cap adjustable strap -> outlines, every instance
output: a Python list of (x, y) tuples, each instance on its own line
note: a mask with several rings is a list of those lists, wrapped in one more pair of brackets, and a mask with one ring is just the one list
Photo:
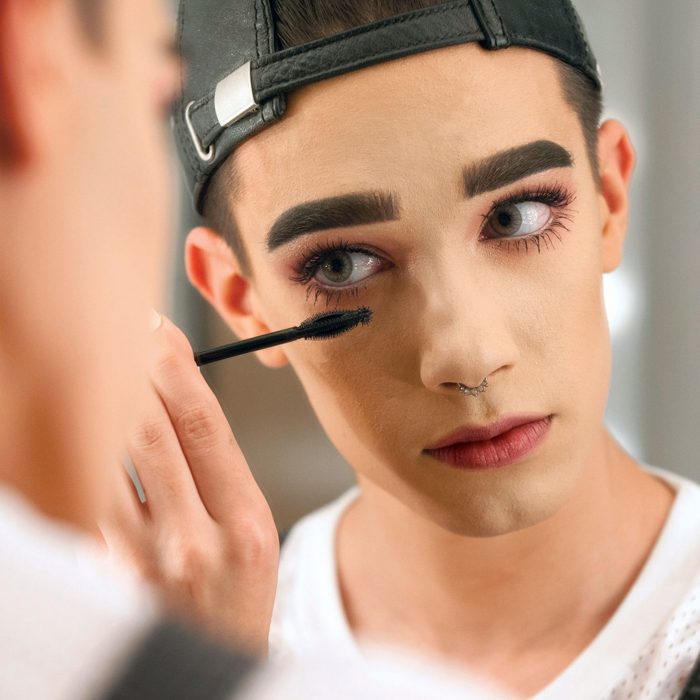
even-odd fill
[[(224, 129), (272, 97), (321, 80), (343, 74), (355, 69), (425, 50), (484, 39), (483, 32), (466, 0), (458, 0), (446, 5), (427, 8), (377, 22), (303, 45), (261, 57), (241, 67), (219, 82), (214, 91), (189, 106), (190, 117), (202, 151), (209, 148)], [(245, 84), (246, 75), (250, 77), (250, 82)]]
[[(225, 72), (226, 54), (211, 52), (208, 60), (224, 71), (215, 87), (198, 99), (196, 92), (183, 101), (177, 127), (184, 157), (189, 166), (195, 203), (199, 206), (206, 183), (216, 168), (240, 142), (279, 119), (284, 114), (286, 94), (300, 87), (368, 66), (415, 53), (462, 43), (477, 42), (489, 50), (519, 45), (546, 52), (578, 68), (600, 88), (600, 80), (595, 62), (569, 0), (455, 0), (398, 15), (298, 46), (273, 52), (274, 28), (266, 0), (248, 0), (246, 12), (240, 8), (240, 34), (232, 37), (236, 70)], [(205, 30), (206, 5), (198, 9), (199, 32)], [(223, 14), (223, 0), (205, 0)], [(225, 41), (226, 34), (218, 30), (217, 42)], [(251, 35), (257, 37), (251, 49), (248, 45)], [(193, 81), (190, 86), (196, 91), (197, 83)]]
[(213, 92), (187, 106), (193, 129), (193, 140), (201, 153), (209, 148), (225, 128), (250, 112), (258, 109), (262, 102), (300, 87), (356, 69), (417, 52), (466, 42), (479, 41), (487, 48), (503, 48), (511, 43), (494, 0), (457, 0), (452, 2), (393, 17), (303, 45), (261, 57), (238, 68), (219, 82)]
[(491, 49), (503, 48), (509, 45), (509, 41), (505, 31), (503, 22), (494, 4), (493, 0), (472, 0), (471, 5), (473, 11), (485, 37), (483, 44), (486, 48)]

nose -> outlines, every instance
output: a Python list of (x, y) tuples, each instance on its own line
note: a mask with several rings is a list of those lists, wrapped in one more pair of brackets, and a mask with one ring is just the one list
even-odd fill
[(434, 391), (454, 394), (459, 384), (476, 388), (486, 379), (493, 385), (492, 380), (514, 366), (518, 357), (518, 348), (508, 322), (509, 296), (478, 276), (465, 277), (464, 270), (456, 270), (451, 273), (440, 275), (438, 284), (433, 284), (424, 292), (421, 329), (423, 336), (420, 363), (421, 380), (426, 387)]

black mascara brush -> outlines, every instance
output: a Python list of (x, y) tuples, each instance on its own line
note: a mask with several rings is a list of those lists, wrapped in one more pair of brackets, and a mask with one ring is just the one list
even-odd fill
[(301, 339), (329, 339), (342, 334), (360, 325), (368, 325), (372, 317), (372, 311), (367, 307), (362, 307), (355, 310), (320, 313), (306, 320), (297, 326), (248, 339), (194, 354), (196, 363), (200, 366), (228, 358)]

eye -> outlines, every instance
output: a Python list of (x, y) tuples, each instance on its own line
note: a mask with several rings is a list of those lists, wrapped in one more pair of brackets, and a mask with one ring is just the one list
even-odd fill
[(320, 257), (316, 262), (313, 278), (318, 282), (328, 287), (342, 287), (354, 285), (376, 272), (382, 266), (382, 261), (377, 256), (360, 251), (332, 250)]
[(488, 216), (482, 233), (485, 238), (513, 238), (535, 234), (545, 228), (549, 222), (552, 215), (551, 207), (546, 203), (539, 201), (523, 201), (519, 202), (507, 202), (497, 205)]

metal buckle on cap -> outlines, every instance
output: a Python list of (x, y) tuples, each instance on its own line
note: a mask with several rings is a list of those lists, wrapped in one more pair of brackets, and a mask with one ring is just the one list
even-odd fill
[(211, 161), (214, 157), (215, 149), (212, 143), (206, 151), (204, 151), (191, 119), (190, 112), (192, 107), (195, 103), (195, 101), (191, 101), (186, 106), (184, 114), (185, 122), (194, 145), (198, 156), (202, 161), (207, 162)]
[[(214, 93), (214, 109), (220, 129), (224, 129), (247, 114), (258, 109), (253, 93), (251, 74), (251, 63), (247, 62), (220, 81), (216, 86)], [(215, 147), (213, 143), (205, 151), (194, 127), (191, 117), (191, 110), (195, 102), (191, 101), (186, 105), (184, 117), (187, 127), (198, 156), (203, 162), (210, 162), (215, 156)]]
[(248, 113), (259, 109), (253, 94), (251, 71), (251, 63), (247, 62), (223, 79), (216, 85), (214, 99), (215, 112), (220, 125), (225, 128)]

